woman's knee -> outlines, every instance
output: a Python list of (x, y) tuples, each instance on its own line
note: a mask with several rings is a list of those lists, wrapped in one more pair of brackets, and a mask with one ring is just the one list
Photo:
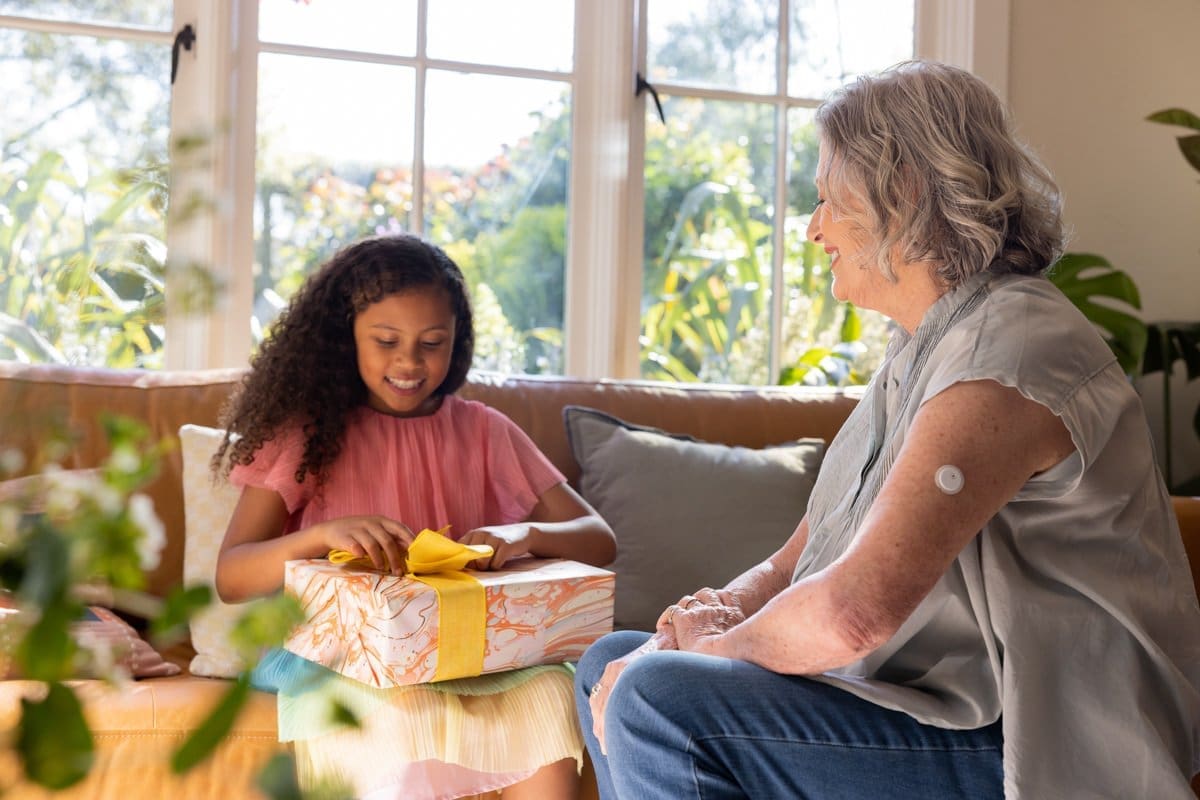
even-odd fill
[(650, 636), (646, 633), (637, 631), (617, 631), (604, 636), (588, 647), (577, 664), (576, 683), (587, 691), (599, 679), (608, 663), (627, 654), (637, 648)]
[(693, 712), (697, 697), (718, 673), (727, 670), (728, 660), (675, 651), (656, 651), (634, 660), (623, 670), (609, 700), (608, 718), (626, 716), (637, 718), (652, 708), (657, 715), (686, 717)]

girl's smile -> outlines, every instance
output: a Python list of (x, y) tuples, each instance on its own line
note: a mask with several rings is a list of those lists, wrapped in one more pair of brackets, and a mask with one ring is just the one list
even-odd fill
[(434, 393), (448, 374), (454, 345), (455, 317), (451, 310), (448, 294), (442, 289), (422, 287), (390, 295), (371, 305), (355, 316), (354, 333), (359, 373), (368, 391), (368, 405), (379, 412), (396, 416), (421, 416), (433, 413), (440, 405), (440, 396)]

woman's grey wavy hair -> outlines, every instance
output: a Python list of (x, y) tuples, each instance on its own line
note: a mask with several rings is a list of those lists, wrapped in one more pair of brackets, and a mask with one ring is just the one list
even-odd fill
[(862, 209), (849, 215), (869, 233), (873, 244), (863, 256), (894, 282), (893, 251), (897, 249), (904, 261), (931, 263), (936, 277), (951, 287), (986, 268), (1032, 275), (1046, 270), (1060, 256), (1064, 242), (1059, 189), (1047, 168), (1014, 137), (1009, 117), (999, 99), (983, 81), (963, 70), (934, 62), (909, 61), (875, 75), (862, 78), (835, 93), (819, 109), (816, 117), (826, 151), (821, 174), (827, 197), (836, 207)]

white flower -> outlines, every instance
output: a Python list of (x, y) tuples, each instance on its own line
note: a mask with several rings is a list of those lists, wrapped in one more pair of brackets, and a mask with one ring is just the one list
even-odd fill
[(116, 471), (121, 473), (130, 474), (136, 473), (141, 467), (141, 460), (137, 452), (132, 447), (119, 447), (113, 451), (109, 459), (110, 466)]
[(137, 546), (141, 567), (147, 571), (156, 567), (159, 563), (161, 552), (166, 543), (165, 529), (157, 515), (150, 497), (142, 493), (134, 493), (128, 500), (129, 517), (142, 533)]
[(0, 504), (0, 546), (11, 546), (16, 540), (16, 534), (21, 518), (21, 512), (15, 504)]
[(13, 475), (23, 468), (25, 464), (25, 459), (23, 453), (15, 448), (8, 448), (0, 451), (0, 475)]
[(43, 471), (48, 485), (45, 501), (46, 509), (52, 516), (63, 518), (74, 514), (88, 500), (104, 514), (111, 516), (119, 514), (123, 507), (123, 498), (121, 492), (104, 482), (98, 474), (91, 471), (79, 471), (65, 470), (57, 465), (50, 465)]
[(50, 464), (43, 471), (47, 486), (45, 497), (45, 509), (52, 517), (63, 517), (74, 513), (89, 490), (87, 483), (83, 476), (63, 469), (56, 464)]
[(97, 507), (106, 515), (113, 516), (119, 513), (122, 507), (122, 495), (120, 491), (97, 478), (90, 487), (91, 496)]

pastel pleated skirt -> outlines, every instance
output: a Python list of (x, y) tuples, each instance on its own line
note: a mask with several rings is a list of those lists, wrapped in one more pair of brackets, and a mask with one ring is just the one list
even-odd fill
[(277, 692), (280, 741), (293, 741), (300, 787), (309, 790), (335, 785), (349, 790), (358, 800), (446, 800), (490, 791), (519, 782), (544, 766), (572, 757), (581, 768), (583, 744), (574, 707), (573, 672), (568, 665), (540, 666), (491, 675), (430, 684), (382, 689), (362, 684), (284, 650), (272, 650), (262, 659), (252, 678), (256, 688)]

